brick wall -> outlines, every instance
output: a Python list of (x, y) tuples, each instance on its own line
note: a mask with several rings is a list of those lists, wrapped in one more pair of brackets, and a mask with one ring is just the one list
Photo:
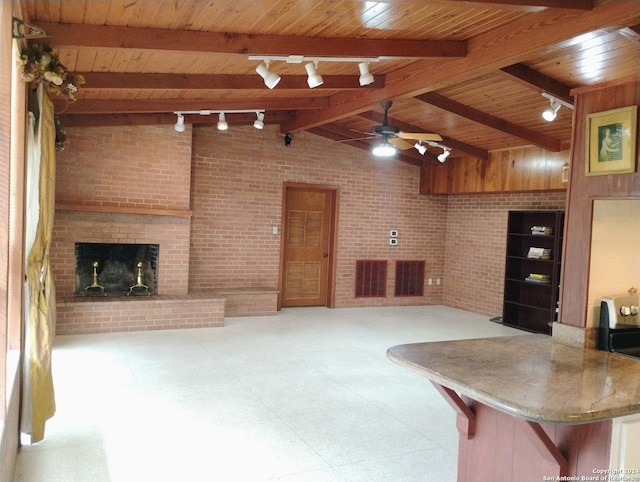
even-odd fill
[(470, 311), (492, 317), (502, 315), (503, 291), (508, 211), (528, 209), (532, 210), (565, 209), (566, 192), (554, 192), (502, 194), (456, 195), (449, 196), (447, 218), (445, 263), (444, 298), (445, 305)]
[[(335, 304), (339, 307), (416, 304), (444, 304), (492, 316), (501, 314), (507, 211), (513, 209), (564, 208), (565, 193), (537, 193), (430, 196), (419, 195), (419, 168), (401, 162), (375, 159), (364, 151), (306, 133), (294, 133), (292, 145), (286, 149), (276, 127), (269, 126), (263, 131), (237, 125), (223, 133), (210, 126), (197, 127), (180, 134), (169, 125), (146, 127), (67, 128), (70, 146), (58, 156), (57, 201), (98, 201), (90, 195), (95, 191), (102, 204), (176, 209), (192, 207), (193, 217), (97, 213), (56, 211), (52, 257), (58, 292), (67, 295), (73, 290), (73, 239), (89, 242), (147, 242), (160, 244), (161, 270), (159, 274), (159, 293), (178, 294), (188, 290), (256, 286), (276, 289), (278, 285), (280, 236), (272, 234), (272, 228), (281, 226), (283, 182), (329, 185), (339, 189), (339, 216)], [(357, 259), (382, 259), (389, 260), (387, 298), (354, 298), (355, 263)], [(424, 297), (393, 297), (394, 260), (426, 260), (425, 278), (443, 279), (443, 285), (426, 284)], [(135, 175), (126, 183), (118, 173), (137, 167), (163, 174)], [(399, 246), (391, 247), (388, 243), (390, 229), (399, 229)], [(175, 181), (164, 181), (166, 172), (175, 172)], [(154, 148), (140, 149), (147, 143)]]
[[(280, 227), (284, 181), (334, 186), (339, 190), (339, 217), (335, 303), (337, 307), (440, 303), (442, 298), (442, 286), (425, 286), (425, 297), (393, 298), (394, 259), (426, 259), (426, 277), (443, 277), (446, 210), (446, 198), (419, 195), (419, 168), (398, 161), (374, 159), (364, 151), (305, 133), (294, 134), (291, 146), (286, 148), (275, 126), (260, 132), (251, 127), (235, 127), (223, 133), (212, 127), (194, 128), (193, 140), (192, 203), (193, 209), (189, 288), (214, 288), (238, 286), (258, 286), (278, 288), (280, 237), (272, 235), (272, 227)], [(355, 263), (357, 259), (385, 259), (390, 261), (386, 298), (354, 299)], [(388, 242), (390, 229), (399, 229), (399, 246), (391, 247)]]
[(99, 206), (112, 208), (114, 212), (82, 212), (70, 210), (56, 210), (51, 252), (52, 267), (55, 277), (57, 296), (62, 297), (72, 296), (75, 288), (75, 259), (74, 250), (75, 242), (130, 243), (159, 244), (158, 294), (183, 294), (188, 292), (190, 217), (147, 214), (127, 214), (127, 208), (143, 208), (152, 210), (173, 209), (189, 210), (191, 151), (190, 130), (182, 134), (176, 133), (171, 126), (121, 127), (67, 128), (68, 147), (57, 155), (56, 188), (56, 203)]

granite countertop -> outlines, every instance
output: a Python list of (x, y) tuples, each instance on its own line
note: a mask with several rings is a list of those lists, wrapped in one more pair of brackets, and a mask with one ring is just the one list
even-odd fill
[(640, 360), (599, 350), (577, 348), (557, 342), (547, 335), (524, 335), (515, 336), (396, 345), (387, 351), (388, 358), (399, 365), (421, 374), (433, 382), (498, 410), (530, 421), (575, 424), (604, 420), (640, 412)]

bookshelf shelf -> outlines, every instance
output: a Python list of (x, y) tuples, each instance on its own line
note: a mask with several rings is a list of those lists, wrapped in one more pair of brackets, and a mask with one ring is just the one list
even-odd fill
[(551, 334), (551, 323), (556, 320), (559, 295), (559, 287), (564, 221), (564, 211), (510, 211), (508, 217), (503, 313), (503, 324), (533, 332)]

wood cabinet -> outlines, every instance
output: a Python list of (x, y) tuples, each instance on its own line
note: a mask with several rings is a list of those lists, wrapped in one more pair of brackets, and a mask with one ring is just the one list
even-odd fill
[(558, 316), (559, 289), (564, 222), (564, 211), (510, 211), (508, 215), (503, 312), (503, 324), (533, 332), (551, 334), (551, 326)]

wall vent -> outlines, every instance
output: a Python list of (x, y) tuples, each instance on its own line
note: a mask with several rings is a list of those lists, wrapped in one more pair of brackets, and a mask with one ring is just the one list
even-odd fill
[(395, 288), (395, 296), (424, 296), (424, 283), (425, 261), (396, 261)]
[(386, 297), (387, 260), (356, 260), (355, 297)]

